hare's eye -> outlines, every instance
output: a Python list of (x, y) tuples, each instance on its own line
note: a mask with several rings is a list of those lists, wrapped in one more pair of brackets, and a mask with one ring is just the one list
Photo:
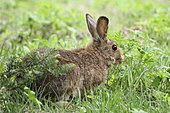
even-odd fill
[(112, 45), (112, 48), (114, 51), (117, 50), (117, 46), (116, 45)]

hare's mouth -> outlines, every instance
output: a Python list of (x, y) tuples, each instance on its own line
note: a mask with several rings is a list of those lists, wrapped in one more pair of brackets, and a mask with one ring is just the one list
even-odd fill
[(111, 57), (110, 61), (109, 61), (108, 65), (116, 65), (121, 63), (118, 58), (117, 60), (115, 57)]
[(123, 62), (122, 59), (115, 59), (114, 62), (115, 65), (121, 64)]
[(121, 64), (124, 60), (124, 56), (123, 56), (119, 58), (111, 57), (108, 63), (109, 67), (111, 65), (116, 65)]
[(117, 64), (115, 65), (120, 64), (124, 61), (124, 56), (119, 57), (121, 58), (115, 58), (114, 60), (114, 64)]

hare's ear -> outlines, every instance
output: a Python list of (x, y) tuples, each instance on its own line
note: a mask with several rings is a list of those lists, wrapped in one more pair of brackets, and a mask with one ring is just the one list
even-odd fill
[(96, 28), (96, 24), (93, 19), (89, 14), (86, 14), (86, 20), (89, 32), (90, 32), (94, 40), (98, 38), (98, 36)]
[(108, 28), (109, 20), (107, 17), (103, 16), (99, 17), (99, 19), (97, 21), (97, 29), (96, 27), (97, 31), (97, 32), (100, 38), (103, 38), (101, 39), (105, 40), (107, 36), (107, 32)]

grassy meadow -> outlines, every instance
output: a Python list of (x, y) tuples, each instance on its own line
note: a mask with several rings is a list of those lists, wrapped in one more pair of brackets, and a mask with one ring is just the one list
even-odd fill
[[(34, 113), (38, 112), (43, 113), (86, 113), (149, 113), (170, 113), (170, 0), (88, 0), (90, 1), (84, 0), (0, 0), (0, 80), (0, 112), (9, 113)], [(76, 48), (85, 47), (92, 39), (87, 29), (85, 17), (85, 13), (90, 13), (96, 21), (99, 16), (104, 15), (110, 19), (108, 37), (116, 41), (121, 48), (125, 56), (125, 61), (121, 64), (117, 66), (112, 66), (109, 71), (107, 83), (101, 85), (95, 88), (91, 95), (85, 95), (85, 97), (81, 99), (77, 97), (70, 100), (70, 106), (66, 107), (57, 106), (57, 103), (50, 99), (41, 98), (37, 96), (36, 92), (31, 91), (28, 87), (24, 88), (23, 92), (11, 91), (6, 86), (10, 86), (11, 82), (15, 81), (15, 77), (12, 77), (7, 80), (7, 76), (3, 73), (6, 68), (6, 63), (12, 58), (21, 58), (33, 50), (40, 48), (47, 48), (66, 49), (71, 50)], [(19, 59), (13, 59), (12, 61), (14, 62)]]

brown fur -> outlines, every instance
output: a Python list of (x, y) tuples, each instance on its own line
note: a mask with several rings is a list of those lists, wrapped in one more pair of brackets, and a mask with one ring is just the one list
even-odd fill
[[(92, 18), (88, 13), (86, 16), (88, 28), (93, 38), (93, 42), (86, 47), (87, 48), (82, 48), (70, 51), (68, 50), (59, 50), (56, 52), (60, 54), (60, 56), (56, 58), (58, 59), (60, 65), (65, 64), (73, 63), (76, 67), (70, 71), (71, 72), (63, 73), (61, 75), (56, 77), (51, 74), (51, 73), (47, 74), (44, 78), (36, 82), (38, 87), (45, 86), (45, 93), (53, 96), (57, 97), (58, 100), (66, 100), (70, 97), (68, 96), (74, 95), (81, 94), (82, 90), (84, 90), (88, 91), (92, 88), (100, 84), (105, 81), (106, 81), (108, 72), (108, 69), (111, 64), (118, 64), (122, 62), (124, 58), (119, 48), (115, 49), (117, 50), (112, 50), (112, 46), (117, 44), (115, 42), (111, 40), (106, 37), (107, 35), (108, 21), (107, 17), (102, 16), (98, 19), (97, 26), (95, 23)], [(48, 51), (48, 49), (39, 49), (41, 50), (37, 50), (37, 52), (42, 53)]]

